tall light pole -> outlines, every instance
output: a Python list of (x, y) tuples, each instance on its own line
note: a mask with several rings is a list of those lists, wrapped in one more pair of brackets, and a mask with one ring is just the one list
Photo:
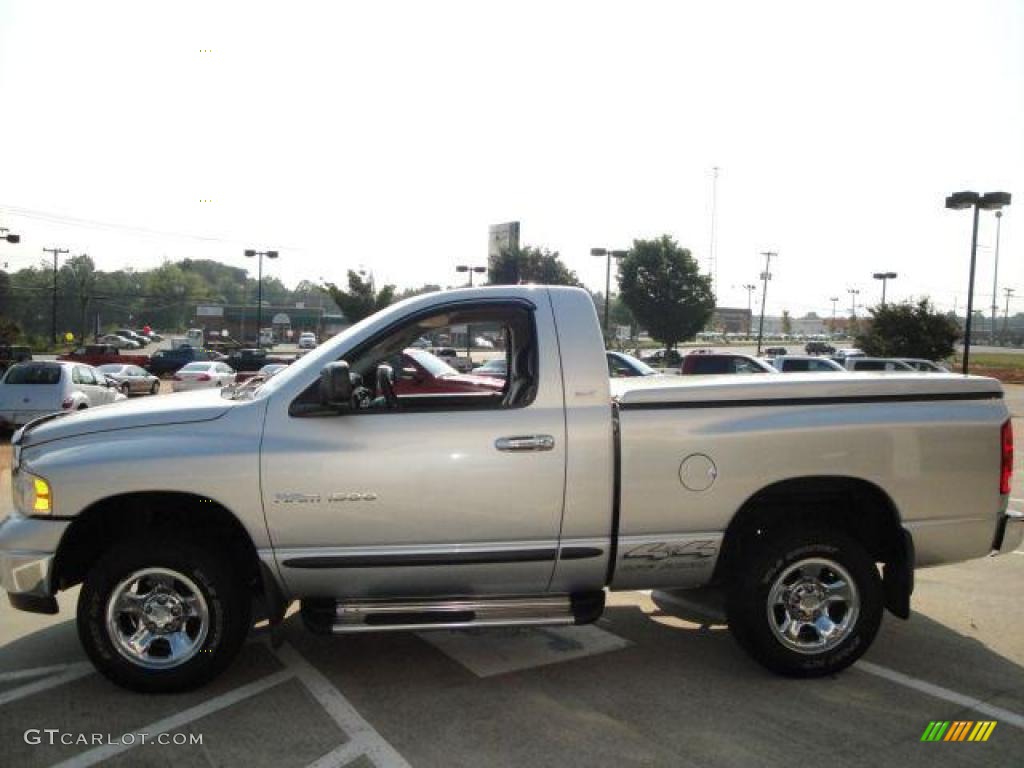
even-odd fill
[(622, 250), (611, 250), (604, 248), (591, 248), (591, 256), (606, 258), (606, 287), (604, 301), (604, 321), (603, 326), (606, 342), (609, 340), (609, 321), (610, 299), (610, 265), (612, 259), (623, 259), (628, 253), (628, 251)]
[(846, 290), (851, 296), (851, 315), (854, 322), (856, 322), (856, 305), (857, 297), (861, 290), (851, 288)]
[(1002, 210), (997, 210), (995, 214), (997, 225), (993, 279), (992, 321), (990, 339), (991, 344), (995, 344), (996, 330), (998, 287), (999, 250), (1000, 246), (1001, 222), (1003, 214)]
[(759, 329), (757, 341), (757, 356), (760, 356), (762, 348), (763, 332), (767, 287), (768, 282), (771, 278), (770, 267), (770, 262), (772, 258), (778, 256), (778, 252), (766, 251), (759, 254), (765, 257), (765, 269), (760, 275), (763, 285), (763, 289), (761, 306), (759, 324)]
[(960, 210), (973, 207), (973, 220), (970, 263), (968, 293), (968, 303), (965, 322), (965, 329), (963, 363), (963, 373), (967, 375), (969, 368), (969, 354), (970, 350), (973, 307), (973, 294), (976, 262), (979, 213), (981, 209), (997, 211), (1011, 203), (1011, 194), (1004, 192), (993, 192), (982, 194), (971, 191), (962, 191), (946, 197), (945, 208), (953, 210)]
[(752, 284), (745, 284), (741, 287), (745, 289), (748, 295), (748, 308), (746, 336), (749, 338), (752, 328), (752, 292), (756, 290), (756, 285)]
[[(262, 268), (263, 258), (274, 259), (278, 259), (279, 253), (273, 250), (265, 251), (259, 251), (248, 249), (243, 252), (247, 258), (258, 257), (258, 287), (257, 310), (257, 347), (261, 347), (262, 319)], [(243, 304), (243, 318), (245, 310)]]
[(830, 329), (831, 333), (835, 335), (836, 319), (836, 312), (837, 302), (839, 301), (839, 297), (831, 297), (830, 300), (832, 304), (832, 319)]
[(54, 248), (43, 248), (42, 251), (53, 254), (52, 287), (51, 333), (52, 343), (57, 344), (57, 271), (58, 255), (69, 253), (68, 249)]
[(888, 280), (895, 279), (899, 276), (894, 272), (876, 272), (872, 274), (874, 279), (882, 281), (882, 297), (881, 304), (883, 308), (886, 303), (886, 288)]
[[(488, 267), (481, 266), (461, 265), (457, 265), (455, 270), (459, 273), (468, 273), (469, 279), (468, 287), (473, 288), (473, 274), (485, 274)], [(471, 325), (467, 322), (466, 329), (466, 348), (467, 358), (471, 358), (471, 346), (472, 338)]]
[(16, 244), (20, 242), (20, 235), (11, 233), (9, 229), (0, 227), (0, 240), (6, 241), (7, 243)]
[(469, 279), (468, 287), (473, 287), (473, 274), (486, 274), (487, 268), (483, 266), (457, 265), (455, 269), (459, 273), (468, 273)]

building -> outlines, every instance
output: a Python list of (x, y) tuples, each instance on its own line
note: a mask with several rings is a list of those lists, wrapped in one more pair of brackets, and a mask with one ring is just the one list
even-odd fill
[(730, 333), (747, 333), (751, 327), (752, 315), (749, 309), (741, 308), (716, 307), (709, 324), (709, 330)]
[[(295, 341), (302, 332), (311, 331), (321, 340), (332, 336), (350, 325), (342, 315), (325, 312), (323, 307), (287, 306), (276, 306), (264, 305), (262, 309), (262, 326), (272, 330), (276, 342)], [(208, 338), (219, 336), (227, 336), (247, 344), (257, 344), (257, 305), (210, 305), (196, 305), (193, 315), (193, 327), (202, 328)]]

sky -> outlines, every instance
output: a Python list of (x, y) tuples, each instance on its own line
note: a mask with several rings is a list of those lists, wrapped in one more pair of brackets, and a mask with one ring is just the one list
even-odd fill
[[(834, 297), (848, 314), (852, 288), (863, 306), (880, 300), (875, 271), (896, 271), (889, 299), (928, 296), (943, 310), (966, 305), (971, 214), (944, 210), (944, 196), (962, 189), (1011, 192), (1016, 197), (1001, 221), (999, 287), (1017, 288), (1010, 314), (1024, 307), (1024, 105), (1024, 4), (1021, 0), (809, 2), (588, 2), (516, 0), (512, 2), (68, 2), (0, 0), (0, 225), (23, 236), (20, 245), (0, 244), (0, 266), (33, 266), (52, 245), (91, 255), (101, 269), (154, 267), (165, 259), (208, 258), (255, 269), (244, 248), (279, 249), (282, 258), (264, 265), (290, 286), (303, 279), (342, 282), (347, 268), (371, 268), (378, 282), (457, 284), (456, 264), (485, 264), (488, 225), (518, 219), (523, 243), (554, 249), (592, 290), (604, 288), (604, 261), (589, 255), (591, 247), (626, 248), (635, 239), (671, 234), (716, 276), (720, 306), (746, 306), (745, 284), (758, 282), (765, 250), (775, 251), (766, 312), (829, 315)], [(992, 301), (995, 217), (982, 213), (975, 305), (987, 311)], [(718, 167), (715, 237), (711, 237), (713, 172)]]

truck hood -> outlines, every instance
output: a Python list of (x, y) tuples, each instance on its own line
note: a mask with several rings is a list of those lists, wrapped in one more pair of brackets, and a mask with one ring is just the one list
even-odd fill
[(126, 400), (73, 413), (63, 412), (32, 422), (15, 434), (14, 441), (25, 447), (65, 438), (122, 429), (210, 421), (223, 415), (233, 406), (232, 402), (221, 397), (219, 390), (201, 390), (192, 392)]
[(972, 394), (987, 394), (993, 397), (1002, 397), (1002, 386), (997, 380), (986, 377), (927, 373), (852, 373), (674, 376), (612, 379), (612, 395), (624, 407), (653, 407), (657, 405), (738, 401), (749, 402), (780, 400), (815, 400), (876, 398), (913, 400)]

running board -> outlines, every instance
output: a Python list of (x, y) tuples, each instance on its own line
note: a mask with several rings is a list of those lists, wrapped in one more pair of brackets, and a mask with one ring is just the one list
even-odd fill
[(342, 602), (329, 599), (302, 600), (301, 616), (308, 630), (322, 634), (334, 634), (383, 631), (515, 626), (559, 625), (585, 624), (595, 621), (604, 612), (604, 591), (571, 595), (477, 598), (453, 598), (414, 600), (354, 601)]

